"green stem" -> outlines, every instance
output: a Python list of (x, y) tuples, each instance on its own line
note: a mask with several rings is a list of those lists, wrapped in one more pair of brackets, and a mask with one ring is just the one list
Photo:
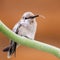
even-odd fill
[(4, 24), (0, 21), (0, 31), (4, 34), (9, 38), (16, 42), (25, 46), (26, 46), (37, 49), (43, 51), (50, 53), (58, 57), (59, 59), (60, 57), (60, 49), (54, 46), (49, 45), (44, 43), (33, 40), (28, 39), (24, 37), (19, 36), (13, 32)]

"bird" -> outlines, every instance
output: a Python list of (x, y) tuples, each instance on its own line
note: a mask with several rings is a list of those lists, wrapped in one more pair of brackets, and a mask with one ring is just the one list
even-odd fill
[[(37, 26), (36, 16), (37, 17), (39, 17), (39, 15), (36, 15), (31, 12), (25, 12), (22, 16), (20, 20), (16, 23), (12, 30), (12, 31), (18, 35), (29, 39), (34, 40), (36, 32)], [(4, 51), (2, 52), (7, 52), (8, 53), (7, 57), (9, 58), (15, 53), (16, 55), (16, 49), (19, 45), (15, 42), (11, 40), (9, 46), (8, 46), (2, 50)]]

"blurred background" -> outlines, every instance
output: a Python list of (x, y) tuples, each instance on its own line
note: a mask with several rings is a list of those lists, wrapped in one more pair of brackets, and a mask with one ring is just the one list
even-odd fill
[[(46, 19), (43, 19), (39, 17), (38, 19), (37, 17), (37, 21), (38, 25), (36, 34), (35, 38), (38, 42), (39, 41), (49, 44), (53, 45), (60, 48), (60, 0), (0, 0), (0, 19), (11, 29), (12, 29), (14, 25), (18, 22), (24, 12), (30, 11), (34, 13), (35, 14), (39, 14), (40, 16), (40, 14), (46, 17)], [(40, 51), (30, 48), (23, 46), (19, 47), (17, 50), (16, 57), (12, 56), (12, 58), (10, 59), (9, 60), (55, 60), (59, 60), (59, 59), (51, 54), (44, 52)], [(7, 58), (7, 53), (3, 53), (2, 50), (2, 49), (8, 45), (9, 45), (9, 38), (8, 38), (0, 32), (0, 60), (8, 60)]]

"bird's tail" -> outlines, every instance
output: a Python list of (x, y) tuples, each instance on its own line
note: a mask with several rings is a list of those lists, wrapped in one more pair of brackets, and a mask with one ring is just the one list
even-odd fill
[(15, 57), (16, 55), (16, 47), (12, 46), (9, 48), (8, 54), (8, 58), (10, 58), (15, 52)]
[(9, 46), (5, 48), (4, 47), (3, 52), (8, 52), (9, 48)]
[[(14, 43), (13, 45), (11, 45), (9, 47), (7, 47), (5, 49), (3, 49), (3, 52), (8, 52), (8, 56), (7, 57), (10, 58), (14, 54), (16, 56), (16, 44)], [(14, 53), (15, 53), (15, 54)]]

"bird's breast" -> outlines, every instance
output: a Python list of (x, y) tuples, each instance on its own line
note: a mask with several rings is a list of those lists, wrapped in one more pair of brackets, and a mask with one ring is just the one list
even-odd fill
[(32, 39), (35, 39), (33, 38), (34, 36), (34, 28), (37, 26), (32, 25), (29, 25), (25, 26), (21, 26), (19, 29), (18, 35), (19, 33), (19, 35), (26, 36)]

